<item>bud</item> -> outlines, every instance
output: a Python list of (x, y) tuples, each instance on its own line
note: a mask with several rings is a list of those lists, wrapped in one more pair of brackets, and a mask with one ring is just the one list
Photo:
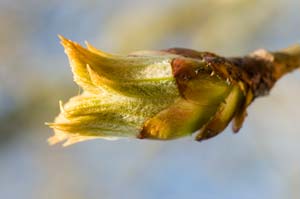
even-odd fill
[[(109, 139), (128, 137), (162, 140), (168, 140), (190, 135), (199, 130), (195, 138), (200, 141), (215, 136), (224, 130), (233, 118), (233, 129), (236, 133), (240, 128), (246, 115), (246, 109), (256, 96), (251, 88), (260, 87), (250, 81), (252, 77), (237, 67), (238, 59), (226, 59), (211, 53), (201, 52), (185, 49), (172, 49), (160, 51), (146, 51), (138, 52), (125, 56), (108, 54), (98, 50), (86, 42), (86, 48), (60, 36), (61, 42), (69, 59), (75, 82), (84, 90), (81, 94), (70, 99), (66, 104), (60, 103), (60, 113), (53, 123), (46, 123), (55, 130), (55, 135), (48, 140), (51, 145), (66, 140), (64, 146), (81, 141), (98, 138)], [(263, 86), (269, 85), (263, 82)]]

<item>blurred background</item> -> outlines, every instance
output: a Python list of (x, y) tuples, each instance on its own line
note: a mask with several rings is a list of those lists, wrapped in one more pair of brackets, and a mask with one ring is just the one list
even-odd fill
[(64, 148), (59, 145), (48, 146), (46, 140), (54, 132), (44, 125), (44, 121), (52, 121), (59, 111), (58, 100), (66, 101), (70, 97), (78, 93), (78, 88), (73, 81), (67, 59), (57, 37), (57, 33), (82, 44), (86, 39), (95, 46), (105, 51), (115, 53), (124, 53), (144, 49), (159, 49), (173, 47), (183, 47), (210, 51), (226, 56), (242, 55), (261, 47), (273, 50), (283, 48), (300, 41), (300, 0), (187, 0), (183, 1), (165, 0), (112, 0), (85, 0), (71, 1), (51, 0), (47, 1), (33, 0), (0, 0), (0, 198), (21, 199), (71, 199), (158, 198), (241, 198), (245, 199), (262, 198), (300, 198), (300, 95), (300, 71), (296, 71), (280, 80), (268, 97), (259, 99), (250, 106), (247, 119), (239, 134), (233, 135), (230, 128), (216, 138), (200, 143), (194, 141), (191, 137), (179, 140), (165, 142), (141, 140), (125, 140), (115, 141), (95, 140), (81, 143)]

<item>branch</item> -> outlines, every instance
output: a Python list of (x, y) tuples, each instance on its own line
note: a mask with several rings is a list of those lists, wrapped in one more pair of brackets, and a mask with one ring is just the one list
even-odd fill
[(278, 79), (284, 75), (300, 67), (300, 45), (294, 45), (294, 46), (275, 52), (270, 52), (262, 49), (256, 51), (249, 55), (245, 57), (239, 58), (229, 58), (233, 63), (242, 69), (246, 76), (243, 80), (244, 82), (248, 82), (256, 96), (262, 96), (268, 93)]

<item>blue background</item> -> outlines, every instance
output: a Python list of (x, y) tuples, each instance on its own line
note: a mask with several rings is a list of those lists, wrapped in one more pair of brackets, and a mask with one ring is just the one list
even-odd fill
[(115, 141), (95, 140), (81, 143), (64, 148), (59, 145), (49, 147), (46, 141), (53, 131), (44, 125), (44, 121), (52, 121), (59, 111), (58, 100), (65, 100), (78, 93), (78, 88), (72, 80), (72, 75), (65, 55), (57, 37), (59, 33), (82, 44), (86, 39), (95, 46), (108, 52), (125, 54), (137, 50), (183, 47), (215, 52), (225, 56), (242, 55), (262, 47), (272, 50), (283, 48), (300, 41), (300, 0), (223, 0), (215, 1), (203, 0), (167, 1), (151, 0), (106, 0), (52, 1), (30, 0), (0, 0), (0, 198), (44, 199), (89, 198), (165, 198), (228, 198), (259, 199), (300, 198), (300, 75), (299, 71), (292, 73), (279, 81), (268, 97), (257, 99), (248, 110), (249, 115), (239, 134), (233, 135), (230, 128), (216, 138), (200, 143), (196, 142), (190, 137), (179, 140), (165, 142), (141, 140), (123, 140)]

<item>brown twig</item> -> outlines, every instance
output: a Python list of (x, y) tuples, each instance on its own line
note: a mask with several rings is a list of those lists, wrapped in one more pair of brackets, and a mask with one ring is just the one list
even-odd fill
[(253, 92), (255, 97), (262, 96), (268, 94), (270, 90), (279, 78), (280, 78), (284, 75), (300, 67), (300, 45), (294, 45), (294, 46), (275, 52), (270, 52), (262, 49), (255, 51), (249, 55), (244, 57), (234, 58), (229, 59), (233, 64), (241, 70), (242, 74), (242, 80), (247, 83)]

